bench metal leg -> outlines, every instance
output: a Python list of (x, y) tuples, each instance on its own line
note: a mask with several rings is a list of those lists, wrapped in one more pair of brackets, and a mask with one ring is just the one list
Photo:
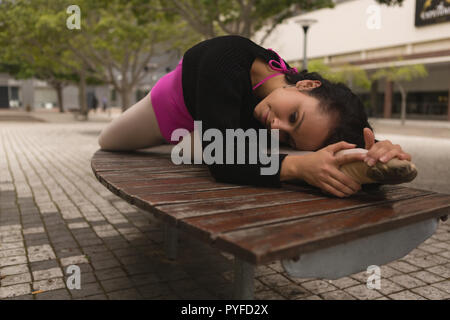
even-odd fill
[(254, 265), (239, 259), (235, 257), (234, 270), (234, 299), (243, 300), (254, 300)]
[(177, 228), (172, 226), (167, 223), (165, 223), (165, 247), (166, 255), (168, 259), (175, 260), (177, 257), (177, 250), (178, 232)]

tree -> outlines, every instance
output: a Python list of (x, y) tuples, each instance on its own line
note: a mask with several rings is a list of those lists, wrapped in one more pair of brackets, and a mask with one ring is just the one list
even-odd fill
[(176, 46), (182, 46), (194, 38), (186, 31), (185, 22), (175, 18), (169, 21), (162, 13), (155, 10), (147, 10), (137, 3), (122, 0), (98, 1), (79, 1), (81, 9), (84, 14), (81, 26), (81, 32), (77, 33), (68, 45), (71, 51), (90, 68), (97, 71), (105, 81), (111, 84), (120, 93), (122, 100), (122, 109), (126, 110), (130, 105), (130, 96), (137, 84), (141, 82), (147, 74), (149, 64), (155, 53), (163, 54), (170, 58), (170, 54)]
[(185, 22), (176, 17), (169, 19), (161, 12), (148, 10), (132, 2), (121, 0), (101, 0), (95, 1), (83, 0), (77, 1), (81, 12), (81, 30), (69, 29), (66, 24), (69, 16), (67, 9), (72, 3), (68, 0), (3, 0), (0, 4), (8, 22), (1, 25), (3, 35), (0, 35), (0, 44), (8, 48), (8, 56), (16, 66), (33, 69), (32, 73), (28, 72), (29, 76), (38, 76), (48, 81), (52, 79), (49, 75), (56, 74), (74, 74), (79, 86), (79, 100), (81, 112), (87, 119), (86, 86), (90, 79), (96, 79), (112, 85), (121, 94), (123, 111), (130, 106), (130, 97), (135, 87), (147, 75), (149, 63), (155, 52), (166, 55), (175, 48), (184, 48), (198, 41), (198, 37), (185, 29)]
[(417, 65), (401, 66), (399, 67), (393, 66), (377, 70), (371, 77), (373, 80), (384, 79), (388, 81), (391, 81), (398, 86), (402, 98), (401, 107), (401, 122), (403, 126), (406, 118), (406, 113), (407, 91), (404, 86), (404, 82), (408, 82), (414, 79), (423, 77), (427, 76), (427, 71), (424, 65), (420, 64), (415, 64)]
[[(276, 27), (288, 18), (310, 11), (323, 8), (330, 8), (334, 7), (334, 1), (330, 0), (159, 0), (159, 10), (171, 14), (178, 15), (187, 22), (190, 27), (205, 38), (212, 38), (220, 35), (235, 34), (250, 38), (258, 31), (264, 28), (265, 32), (260, 44), (263, 44), (265, 39), (269, 36)], [(377, 0), (378, 3), (389, 5), (401, 5), (404, 0)], [(132, 2), (149, 2), (144, 0), (135, 0)]]
[(267, 35), (271, 33), (275, 27), (287, 18), (299, 13), (302, 10), (311, 10), (320, 8), (333, 6), (333, 0), (319, 0), (315, 1), (311, 0), (160, 0), (159, 3), (161, 11), (179, 16), (187, 22), (190, 27), (205, 38), (211, 38), (222, 35), (231, 34), (241, 35), (249, 38), (257, 31), (267, 24), (270, 24), (269, 31), (267, 31)]
[(0, 58), (4, 61), (2, 70), (9, 73), (17, 78), (35, 78), (44, 80), (57, 91), (58, 103), (61, 112), (64, 112), (62, 92), (63, 88), (70, 83), (76, 83), (78, 87), (80, 112), (84, 119), (88, 119), (88, 108), (86, 96), (86, 84), (98, 84), (103, 83), (98, 72), (72, 51), (69, 45), (76, 35), (76, 31), (69, 30), (66, 25), (67, 15), (67, 1), (54, 0), (50, 3), (45, 0), (4, 0), (1, 4), (0, 18), (2, 22), (0, 32)]
[(19, 4), (13, 5), (12, 1), (5, 1), (1, 4), (0, 17), (0, 21), (2, 21), (0, 28), (0, 62), (0, 70), (8, 73), (18, 79), (35, 78), (47, 81), (57, 91), (58, 101), (58, 105), (61, 111), (63, 110), (62, 95), (62, 88), (66, 84), (65, 79), (71, 72), (55, 62), (55, 56), (46, 54), (47, 47), (43, 45), (37, 46), (35, 42), (37, 36), (36, 29), (31, 27), (36, 25), (37, 20), (33, 10), (27, 10)]

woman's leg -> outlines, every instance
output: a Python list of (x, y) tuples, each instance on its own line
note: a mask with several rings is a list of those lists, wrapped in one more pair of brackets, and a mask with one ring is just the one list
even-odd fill
[(146, 148), (167, 143), (161, 134), (151, 101), (150, 92), (148, 95), (124, 112), (117, 118), (116, 118), (106, 127), (102, 131), (98, 139), (101, 149), (108, 150), (132, 150)]

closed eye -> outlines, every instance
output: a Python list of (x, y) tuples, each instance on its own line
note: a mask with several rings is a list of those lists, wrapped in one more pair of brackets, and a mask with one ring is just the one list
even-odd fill
[(295, 123), (297, 120), (298, 116), (298, 112), (297, 111), (293, 113), (289, 116), (289, 122), (291, 123)]

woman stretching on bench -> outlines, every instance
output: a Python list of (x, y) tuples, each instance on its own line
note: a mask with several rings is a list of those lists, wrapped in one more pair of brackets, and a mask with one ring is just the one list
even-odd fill
[[(171, 141), (172, 132), (180, 127), (192, 132), (194, 128), (194, 120), (202, 121), (203, 130), (216, 128), (225, 134), (225, 129), (251, 128), (279, 129), (279, 141), (295, 149), (312, 152), (301, 155), (279, 153), (279, 169), (275, 175), (260, 175), (263, 163), (249, 164), (208, 164), (209, 171), (218, 181), (265, 186), (279, 186), (283, 180), (302, 180), (340, 198), (355, 194), (366, 183), (399, 183), (412, 181), (417, 171), (411, 162), (411, 156), (389, 141), (376, 142), (361, 101), (348, 87), (339, 83), (332, 83), (315, 73), (293, 69), (271, 49), (266, 49), (243, 37), (237, 36), (223, 36), (200, 42), (186, 52), (175, 70), (160, 79), (148, 95), (111, 122), (99, 135), (99, 146), (105, 150), (132, 150), (170, 143), (175, 144), (180, 141)], [(203, 149), (209, 144), (203, 141)], [(354, 147), (367, 149), (362, 151)]]

